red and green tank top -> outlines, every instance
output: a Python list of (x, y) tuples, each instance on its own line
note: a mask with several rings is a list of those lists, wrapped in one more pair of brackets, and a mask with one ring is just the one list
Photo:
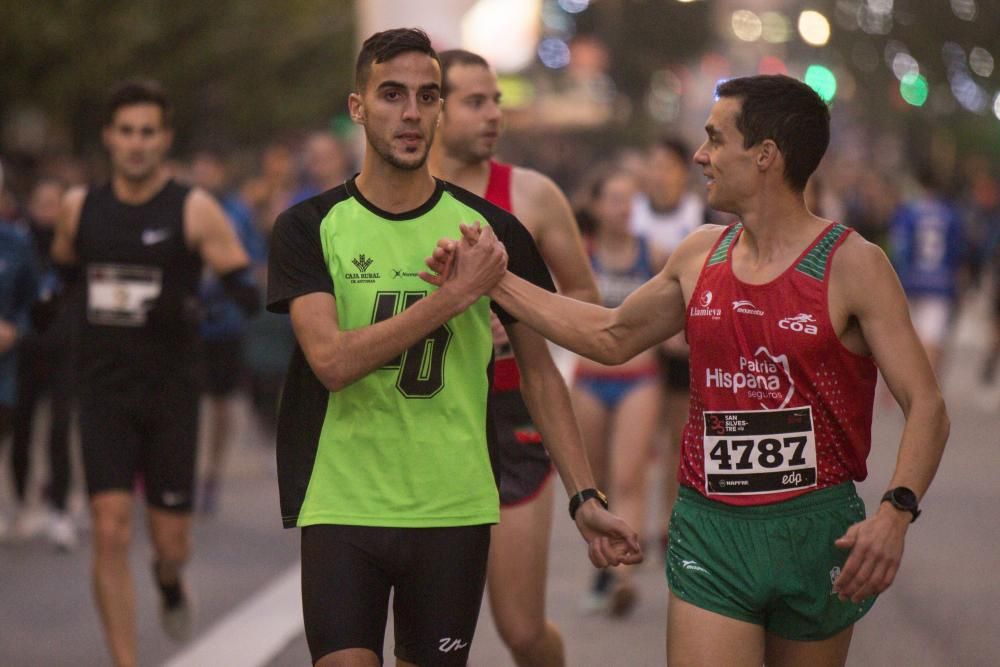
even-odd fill
[(691, 397), (689, 418), (684, 430), (679, 481), (709, 498), (732, 505), (759, 505), (783, 501), (807, 492), (866, 477), (877, 370), (872, 359), (850, 352), (840, 341), (829, 318), (828, 293), (832, 257), (851, 230), (832, 222), (784, 273), (766, 284), (745, 284), (733, 274), (730, 257), (743, 229), (739, 222), (724, 230), (705, 262), (686, 311), (686, 336), (691, 345)]

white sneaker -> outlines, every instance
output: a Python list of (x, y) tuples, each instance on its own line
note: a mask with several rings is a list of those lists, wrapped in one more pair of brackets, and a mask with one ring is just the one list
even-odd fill
[(58, 512), (53, 515), (47, 530), (47, 537), (50, 543), (60, 551), (65, 552), (70, 552), (76, 549), (79, 543), (76, 526), (69, 514), (64, 512)]
[(25, 542), (36, 538), (46, 530), (50, 522), (50, 518), (47, 512), (36, 509), (23, 509), (18, 512), (15, 521), (13, 531), (14, 540), (21, 542)]

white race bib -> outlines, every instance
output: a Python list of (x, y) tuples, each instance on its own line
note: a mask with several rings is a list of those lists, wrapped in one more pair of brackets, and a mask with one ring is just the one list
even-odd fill
[(779, 410), (704, 412), (704, 451), (705, 491), (707, 495), (735, 495), (776, 493), (797, 489), (816, 487), (817, 481), (815, 438), (810, 406)]
[(148, 312), (162, 291), (162, 270), (157, 267), (111, 264), (93, 264), (88, 267), (87, 277), (88, 285), (88, 321), (93, 324), (102, 325), (136, 327), (145, 325)]

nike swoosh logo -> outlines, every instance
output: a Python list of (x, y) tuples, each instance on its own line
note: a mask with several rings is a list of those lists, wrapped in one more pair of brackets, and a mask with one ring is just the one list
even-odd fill
[(141, 238), (143, 245), (153, 245), (161, 242), (167, 239), (171, 236), (171, 231), (168, 229), (148, 229), (143, 231)]

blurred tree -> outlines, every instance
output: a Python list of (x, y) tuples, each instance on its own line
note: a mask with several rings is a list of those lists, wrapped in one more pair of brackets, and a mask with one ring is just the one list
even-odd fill
[(157, 78), (168, 88), (175, 104), (179, 147), (207, 141), (224, 144), (259, 143), (284, 130), (325, 125), (344, 108), (353, 79), (355, 6), (352, 0), (284, 0), (280, 2), (250, 2), (246, 0), (44, 0), (33, 2), (0, 2), (0, 70), (0, 122), (21, 107), (41, 110), (53, 126), (67, 128), (73, 151), (88, 152), (98, 144), (105, 95), (116, 82), (131, 77)]

